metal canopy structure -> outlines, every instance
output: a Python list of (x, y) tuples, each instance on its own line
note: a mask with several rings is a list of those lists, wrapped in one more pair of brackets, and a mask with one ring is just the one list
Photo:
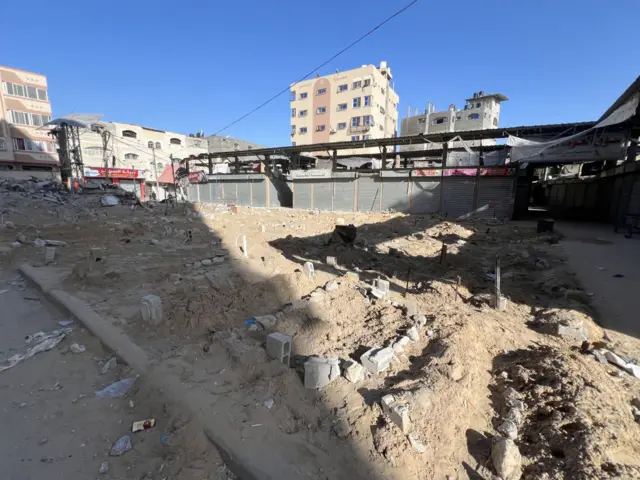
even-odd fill
[[(287, 146), (237, 151), (227, 151), (204, 154), (184, 158), (183, 160), (203, 160), (217, 158), (229, 158), (240, 159), (244, 157), (253, 157), (252, 162), (258, 156), (282, 155), (287, 157), (312, 152), (327, 152), (327, 156), (331, 156), (331, 152), (336, 152), (340, 150), (378, 147), (381, 153), (389, 147), (408, 145), (417, 145), (431, 143), (444, 143), (454, 140), (476, 140), (506, 138), (512, 135), (521, 136), (550, 137), (578, 133), (593, 127), (597, 122), (587, 122), (526, 126), (458, 132), (447, 132), (409, 136), (367, 140)], [(398, 154), (402, 157), (416, 156), (404, 152)], [(395, 151), (389, 151), (387, 155), (395, 155)], [(376, 155), (358, 154), (358, 156), (378, 156)], [(428, 151), (418, 152), (423, 155)]]

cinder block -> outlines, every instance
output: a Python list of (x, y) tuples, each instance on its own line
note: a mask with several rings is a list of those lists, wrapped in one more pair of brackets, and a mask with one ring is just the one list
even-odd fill
[(45, 264), (49, 264), (54, 262), (55, 259), (56, 249), (55, 247), (45, 247)]
[(337, 358), (317, 357), (311, 357), (304, 365), (305, 372), (304, 379), (304, 386), (308, 389), (314, 389), (323, 388), (340, 376), (339, 360)]
[(276, 332), (267, 336), (266, 346), (267, 352), (269, 356), (278, 360), (284, 365), (289, 366), (292, 347), (292, 340), (291, 336)]
[(374, 374), (380, 373), (388, 368), (395, 354), (394, 350), (390, 346), (385, 348), (373, 348), (363, 354), (360, 358), (362, 365), (370, 372)]

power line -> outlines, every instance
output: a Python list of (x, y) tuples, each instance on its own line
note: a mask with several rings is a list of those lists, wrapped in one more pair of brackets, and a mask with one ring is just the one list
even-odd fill
[[(413, 0), (413, 1), (383, 21), (346, 47), (341, 50), (326, 61), (312, 70), (299, 80), (293, 84), (294, 85), (303, 81), (313, 74), (367, 37), (394, 18), (398, 16), (415, 4), (419, 0)], [(223, 128), (215, 132), (214, 135), (217, 135), (256, 112), (283, 94), (289, 91), (292, 86), (290, 85), (260, 105)]]

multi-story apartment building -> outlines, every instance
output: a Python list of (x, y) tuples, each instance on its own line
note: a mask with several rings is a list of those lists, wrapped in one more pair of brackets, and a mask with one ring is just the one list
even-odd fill
[[(393, 88), (391, 70), (386, 62), (381, 62), (380, 66), (367, 65), (351, 70), (312, 79), (292, 85), (290, 92), (291, 120), (291, 137), (292, 145), (296, 145), (363, 140), (397, 136), (398, 106), (399, 98)], [(341, 154), (369, 153), (368, 150), (379, 150), (372, 148), (341, 151)]]
[(13, 68), (0, 66), (0, 175), (18, 178), (32, 176), (48, 176), (59, 174), (58, 156), (54, 139), (48, 135), (49, 129), (42, 126), (52, 119), (47, 84), (47, 78), (43, 75)]
[[(141, 197), (151, 197), (154, 192), (159, 199), (164, 198), (165, 192), (158, 181), (164, 171), (171, 166), (171, 158), (180, 159), (192, 155), (199, 155), (208, 152), (208, 143), (206, 139), (137, 125), (113, 122), (98, 122), (92, 131), (88, 130), (81, 132), (81, 144), (85, 178), (102, 179), (108, 175), (111, 181), (116, 181), (124, 188), (135, 192)], [(108, 133), (105, 150), (103, 136), (95, 131), (103, 128)], [(105, 170), (108, 165), (109, 171)]]
[[(401, 136), (406, 136), (447, 132), (457, 132), (498, 128), (501, 102), (508, 101), (507, 97), (502, 94), (486, 94), (482, 91), (473, 94), (472, 98), (467, 98), (463, 110), (457, 110), (453, 103), (447, 110), (435, 112), (435, 107), (430, 103), (424, 113), (410, 116), (410, 107), (406, 118), (401, 120)], [(400, 152), (437, 149), (443, 148), (441, 144), (430, 143), (426, 144), (401, 146)], [(469, 146), (495, 145), (495, 140), (480, 140), (464, 142)], [(453, 146), (460, 146), (455, 141)]]

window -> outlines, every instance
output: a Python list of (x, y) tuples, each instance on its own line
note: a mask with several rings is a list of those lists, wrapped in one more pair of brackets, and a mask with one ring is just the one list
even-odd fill
[(354, 81), (352, 84), (352, 89), (357, 89), (362, 87), (362, 81)]
[(371, 85), (371, 79), (365, 79), (363, 83), (363, 87), (366, 87)]
[(148, 143), (148, 148), (152, 148), (153, 150), (154, 146), (154, 142), (150, 141)]
[(493, 125), (493, 126), (497, 127), (498, 125), (498, 118), (496, 117), (494, 117), (492, 121)]
[(299, 97), (302, 101), (302, 99), (306, 99), (308, 95), (306, 92), (302, 92), (301, 94), (300, 92), (300, 97)]
[(372, 96), (369, 95), (369, 96), (362, 97), (364, 98), (364, 106), (367, 107), (372, 105)]
[(384, 107), (380, 106), (380, 113), (384, 115), (385, 114), (385, 110)]
[(306, 134), (307, 132), (307, 127), (301, 127), (299, 131), (300, 134)]
[(161, 162), (157, 162), (156, 167), (158, 168), (156, 169), (162, 170), (164, 168), (164, 164)]
[(291, 117), (294, 118), (296, 117), (296, 108), (292, 108), (291, 111)]
[(435, 125), (444, 124), (446, 119), (446, 117), (438, 117), (433, 119), (432, 124)]
[(480, 103), (482, 102), (478, 102), (477, 104), (476, 102), (476, 108), (480, 108), (482, 104)]
[(384, 96), (385, 93), (385, 91), (384, 87), (381, 87), (381, 92)]
[(126, 153), (124, 156), (125, 159), (128, 160), (137, 160), (139, 157), (140, 156), (134, 153)]
[(326, 88), (322, 88), (317, 90), (317, 95), (322, 95), (326, 94), (327, 90)]
[(353, 98), (353, 108), (357, 108), (361, 107), (361, 97), (357, 97)]
[(479, 114), (475, 113), (471, 114), (468, 117), (469, 120), (479, 119)]
[(30, 86), (25, 86), (8, 82), (3, 82), (4, 90), (7, 95), (16, 96), (33, 99), (47, 101), (47, 92), (46, 90)]
[(341, 103), (343, 104), (338, 104), (337, 109), (337, 111), (342, 111), (347, 110), (347, 104), (345, 103)]
[[(13, 144), (14, 150), (30, 151), (39, 152), (55, 152), (55, 147), (53, 142), (41, 141), (19, 138), (13, 138)], [(100, 147), (100, 153), (102, 150)]]
[(459, 115), (457, 116), (456, 117), (457, 120), (461, 120), (463, 118)]
[(181, 145), (181, 140), (179, 138), (175, 138), (175, 137), (170, 139), (170, 144), (175, 145)]
[(101, 157), (103, 156), (103, 151), (102, 147), (89, 147), (85, 149), (84, 150), (84, 154), (88, 156)]
[(338, 93), (340, 93), (348, 90), (348, 86), (347, 84), (343, 84), (338, 86)]
[(296, 91), (290, 91), (290, 101), (292, 101), (296, 100)]
[(363, 135), (363, 140), (369, 140), (371, 139), (371, 135)]
[(296, 135), (295, 134), (297, 130), (295, 125), (291, 125), (291, 130), (290, 134), (292, 135)]
[(5, 141), (3, 138), (0, 138), (0, 150), (6, 150), (6, 146)]
[(363, 116), (364, 125), (367, 126), (372, 126), (374, 125), (374, 121), (373, 116), (369, 115), (365, 115), (367, 116)]
[(292, 146), (296, 146), (296, 142), (291, 142)]
[(418, 120), (418, 124), (426, 124), (426, 117), (422, 118), (419, 118)]
[(34, 114), (27, 112), (20, 112), (16, 111), (8, 110), (8, 115), (7, 117), (10, 123), (21, 125), (34, 126), (41, 126), (52, 120), (51, 119), (51, 116), (47, 115)]
[(342, 123), (338, 123), (337, 128), (338, 130), (342, 130), (346, 129), (346, 122), (340, 122)]
[(309, 111), (305, 110), (300, 110), (299, 113), (299, 117), (303, 117), (307, 116), (307, 112)]
[(358, 136), (352, 136), (351, 139), (351, 141), (359, 141), (360, 139), (360, 137)]
[(324, 125), (320, 125), (316, 126), (316, 132), (321, 132), (326, 130), (326, 126)]
[(352, 117), (351, 120), (351, 127), (357, 127), (361, 125), (361, 117)]
[(137, 133), (133, 131), (129, 130), (126, 130), (122, 131), (122, 137), (135, 138), (137, 138)]
[(326, 106), (321, 106), (323, 107), (318, 107), (316, 110), (316, 114), (325, 114), (326, 112)]
[(155, 148), (157, 149), (161, 149), (162, 147), (160, 142), (156, 142), (155, 144)]

